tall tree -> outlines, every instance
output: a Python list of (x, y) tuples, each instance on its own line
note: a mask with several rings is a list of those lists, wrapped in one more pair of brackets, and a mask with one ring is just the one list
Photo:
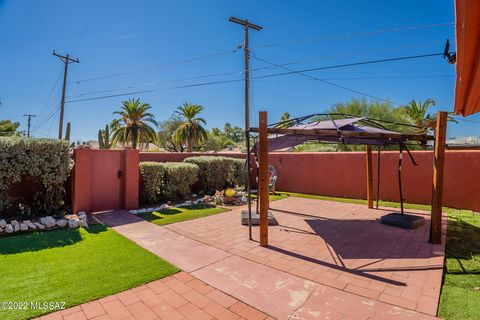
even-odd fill
[(284, 112), (281, 117), (280, 119), (280, 123), (279, 123), (274, 127), (281, 128), (287, 128), (291, 125), (287, 123), (281, 123), (290, 119), (290, 115), (289, 112)]
[(11, 136), (17, 134), (17, 130), (20, 124), (19, 122), (13, 122), (10, 120), (0, 120), (0, 136)]
[(173, 138), (185, 145), (188, 152), (190, 152), (193, 150), (194, 146), (199, 144), (206, 140), (208, 136), (208, 133), (202, 125), (206, 125), (206, 121), (202, 118), (198, 117), (199, 113), (203, 110), (202, 106), (189, 103), (185, 102), (182, 106), (181, 105), (175, 113), (183, 119), (183, 123), (177, 128)]
[(157, 134), (157, 145), (167, 151), (174, 152), (184, 152), (185, 148), (181, 141), (178, 141), (175, 137), (175, 133), (178, 128), (182, 125), (184, 121), (175, 113), (171, 118), (163, 122), (159, 123), (159, 130)]
[(435, 124), (435, 119), (427, 113), (429, 106), (435, 106), (435, 101), (429, 98), (422, 103), (421, 99), (417, 101), (411, 100), (404, 108), (406, 112), (411, 119), (417, 126), (421, 127), (421, 131), (425, 131), (430, 128), (434, 128)]
[(112, 114), (117, 114), (121, 117), (112, 121), (112, 141), (121, 145), (130, 144), (135, 149), (137, 148), (138, 144), (155, 142), (156, 138), (156, 134), (154, 128), (151, 126), (157, 126), (154, 115), (149, 111), (152, 107), (147, 103), (141, 103), (139, 99), (133, 99), (126, 101), (122, 101), (123, 105), (120, 111), (116, 111)]
[[(403, 107), (406, 112), (411, 119), (414, 123), (416, 125), (420, 127), (419, 131), (424, 132), (430, 129), (434, 129), (436, 125), (437, 118), (436, 114), (429, 114), (428, 110), (430, 106), (435, 106), (435, 101), (430, 98), (423, 102), (420, 100), (417, 101), (413, 100), (410, 101), (407, 106)], [(456, 123), (458, 122), (453, 117), (449, 115), (447, 120)]]

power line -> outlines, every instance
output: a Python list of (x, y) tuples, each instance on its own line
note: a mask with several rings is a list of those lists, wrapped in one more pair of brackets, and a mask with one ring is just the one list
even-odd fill
[[(83, 93), (77, 94), (78, 95), (67, 96), (67, 98), (78, 98), (83, 96), (101, 93), (112, 92), (120, 90), (133, 89), (142, 87), (146, 87), (165, 84), (190, 80), (205, 78), (224, 76), (235, 75), (241, 75), (245, 73), (241, 71), (233, 71), (231, 72), (226, 72), (210, 74), (200, 75), (164, 81), (157, 81), (143, 84), (135, 85), (124, 87), (109, 89), (100, 90)], [(260, 67), (249, 70), (251, 71), (256, 71), (266, 69), (276, 69), (277, 67), (266, 66), (264, 67)]]
[(46, 119), (44, 119), (40, 125), (36, 128), (32, 130), (32, 134), (37, 132), (39, 130), (54, 116), (55, 116), (56, 112), (60, 109), (61, 104), (59, 101), (58, 103), (54, 108), (49, 114)]
[[(325, 78), (321, 78), (324, 80), (336, 81), (347, 80), (369, 80), (392, 79), (419, 79), (442, 78), (448, 78), (455, 77), (452, 75), (416, 75), (412, 76), (391, 76), (357, 77), (347, 77)], [(264, 80), (260, 79), (255, 80), (258, 81), (310, 81), (307, 79), (277, 79), (276, 80), (268, 79)]]
[[(51, 89), (44, 102), (41, 110), (39, 114), (39, 117), (41, 117), (43, 113), (47, 106), (48, 100), (49, 100), (57, 85), (61, 77), (62, 73), (63, 70), (59, 72), (58, 76)], [(33, 124), (34, 129), (36, 125), (39, 118), (36, 118)]]
[[(289, 71), (290, 72), (298, 74), (316, 81), (319, 81), (326, 84), (337, 87), (338, 88), (358, 94), (371, 98), (382, 101), (398, 105), (402, 105), (389, 100), (385, 99), (360, 91), (343, 86), (312, 76), (301, 71), (294, 70), (286, 67), (281, 67), (284, 69)], [(258, 60), (272, 65), (278, 66), (280, 66), (272, 62), (259, 58), (254, 55), (254, 58)]]
[(195, 61), (203, 60), (226, 55), (237, 52), (237, 49), (233, 50), (227, 51), (191, 58), (166, 64), (159, 65), (140, 69), (124, 72), (106, 75), (75, 81), (78, 84), (85, 82), (95, 81), (105, 79), (134, 74), (167, 67), (188, 63)]
[[(444, 53), (438, 54), (430, 54), (410, 56), (392, 58), (357, 62), (353, 63), (335, 65), (313, 68), (302, 70), (297, 70), (289, 69), (284, 66), (286, 64), (273, 64), (269, 62), (268, 63), (273, 65), (290, 71), (253, 77), (250, 79), (254, 80), (274, 77), (288, 75), (298, 73), (302, 73), (330, 69), (361, 65), (405, 60), (423, 58), (442, 55)], [(154, 89), (141, 91), (121, 93), (117, 94), (82, 99), (70, 100), (66, 102), (69, 103), (102, 99), (124, 96), (136, 94), (157, 92), (167, 90), (183, 88), (188, 88), (202, 86), (214, 85), (244, 81), (244, 79), (231, 79), (233, 80), (228, 80), (208, 82), (191, 84), (158, 89)], [(254, 55), (254, 59), (260, 59)], [(340, 86), (335, 84), (331, 84), (335, 86)], [(351, 91), (348, 87), (345, 89)], [(365, 94), (357, 92), (359, 94)], [(394, 104), (392, 101), (388, 101)]]
[(440, 27), (451, 26), (455, 24), (453, 21), (448, 23), (444, 23), (421, 25), (417, 25), (386, 29), (382, 29), (371, 31), (354, 33), (350, 33), (335, 35), (330, 35), (314, 38), (299, 40), (285, 42), (266, 44), (257, 46), (251, 49), (267, 48), (290, 45), (295, 45), (313, 42), (329, 40), (343, 39), (347, 38), (367, 36), (385, 33), (388, 33), (404, 31), (424, 29)]
[(165, 88), (148, 90), (132, 92), (116, 94), (115, 95), (111, 95), (96, 97), (81, 99), (71, 100), (65, 102), (69, 103), (96, 100), (117, 97), (131, 95), (145, 93), (150, 93), (154, 92), (170, 90), (184, 88), (188, 88), (201, 86), (205, 86), (237, 82), (244, 81), (244, 79), (235, 79), (231, 80), (228, 80), (208, 82), (192, 84), (185, 85)]
[[(392, 58), (372, 60), (343, 64), (333, 65), (306, 69), (296, 70), (291, 70), (286, 72), (267, 75), (259, 76), (255, 78), (257, 79), (266, 78), (278, 76), (288, 75), (296, 73), (303, 73), (324, 70), (330, 69), (347, 67), (363, 65), (382, 63), (387, 62), (407, 60), (423, 58), (438, 56), (443, 56), (443, 53), (430, 53), (432, 54), (415, 55), (411, 56), (407, 56)], [(254, 58), (260, 60), (262, 59), (257, 58), (254, 54)], [(287, 70), (289, 70), (288, 68), (282, 67)], [(269, 63), (271, 62), (263, 61)]]

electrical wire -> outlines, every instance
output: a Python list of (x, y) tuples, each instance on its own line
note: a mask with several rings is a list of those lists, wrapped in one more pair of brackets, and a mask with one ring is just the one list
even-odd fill
[(218, 84), (231, 83), (235, 82), (244, 81), (244, 79), (234, 79), (232, 80), (226, 80), (209, 82), (192, 84), (185, 85), (166, 88), (140, 91), (133, 92), (123, 93), (112, 95), (96, 97), (82, 99), (70, 100), (66, 101), (66, 103), (71, 103), (76, 102), (87, 101), (117, 97), (137, 94), (144, 93), (150, 93), (154, 92), (170, 90), (184, 88), (189, 88), (194, 87), (214, 85)]
[(386, 29), (382, 29), (371, 31), (354, 33), (350, 33), (337, 35), (331, 35), (308, 39), (291, 41), (278, 43), (274, 43), (255, 46), (250, 49), (268, 48), (282, 46), (291, 45), (295, 45), (314, 42), (320, 41), (331, 40), (343, 39), (355, 37), (361, 37), (375, 35), (385, 33), (390, 33), (395, 32), (416, 30), (440, 27), (452, 26), (456, 23), (452, 22), (447, 23), (443, 23), (423, 25), (417, 25)]
[[(432, 57), (439, 56), (443, 56), (444, 53), (430, 53), (432, 54), (427, 54), (408, 56), (399, 57), (383, 59), (371, 60), (342, 64), (334, 65), (312, 68), (297, 70), (289, 69), (282, 66), (281, 68), (288, 70), (290, 70), (286, 72), (273, 74), (260, 76), (259, 76), (254, 79), (260, 79), (279, 76), (288, 75), (298, 73), (303, 73), (323, 70), (340, 68), (347, 67), (365, 65), (397, 61), (410, 60), (415, 59)], [(261, 59), (257, 58), (253, 53), (253, 57), (261, 61)], [(271, 65), (273, 63), (267, 62)]]
[[(299, 71), (291, 69), (287, 67), (280, 67), (284, 69), (291, 73), (298, 74), (316, 81), (318, 81), (335, 87), (361, 95), (374, 99), (401, 106), (403, 105), (390, 100), (385, 99), (374, 95), (357, 90), (346, 87), (342, 85), (339, 85), (335, 83), (318, 78), (308, 74), (304, 73), (304, 71)], [(281, 66), (277, 64), (260, 58), (258, 58), (255, 54), (253, 55), (254, 59), (276, 66)]]
[(62, 74), (63, 74), (63, 70), (61, 70), (49, 93), (46, 98), (44, 102), (40, 112), (33, 122), (32, 129), (33, 127), (34, 129), (38, 122), (38, 120), (42, 115), (46, 108), (49, 100), (53, 93), (60, 79)]
[[(286, 64), (275, 64), (268, 62), (268, 63), (277, 67), (285, 69), (290, 71), (278, 73), (258, 76), (250, 78), (253, 80), (262, 79), (293, 74), (299, 74), (307, 72), (353, 66), (370, 64), (405, 60), (423, 58), (442, 55), (444, 53), (432, 53), (434, 54), (429, 54), (409, 56), (374, 60), (335, 65), (299, 70), (290, 69), (285, 67)], [(148, 93), (167, 90), (192, 87), (213, 85), (243, 81), (245, 79), (234, 79), (230, 80), (226, 80), (192, 84), (172, 87), (167, 88), (146, 90), (142, 91), (130, 92), (104, 96), (81, 99), (69, 100), (68, 103), (95, 100), (116, 97), (125, 96), (135, 94)], [(337, 86), (343, 89), (354, 92), (358, 94), (365, 95), (364, 93), (335, 84), (329, 83), (334, 86)], [(373, 98), (399, 105), (402, 105), (391, 101), (379, 98), (372, 95), (367, 95)], [(254, 59), (262, 60), (260, 59), (253, 54)], [(318, 81), (324, 81), (314, 77)]]
[[(157, 81), (143, 84), (135, 85), (124, 87), (109, 89), (100, 90), (82, 93), (75, 95), (68, 96), (65, 98), (78, 98), (84, 96), (95, 94), (118, 91), (121, 90), (133, 89), (142, 87), (146, 87), (165, 84), (190, 80), (206, 78), (223, 76), (234, 75), (240, 75), (244, 73), (243, 71), (233, 71), (231, 72), (227, 72), (210, 74), (194, 76), (165, 81)], [(256, 71), (264, 69), (274, 69), (278, 68), (269, 66), (267, 67), (261, 67), (250, 70), (252, 71)]]
[(106, 79), (117, 77), (134, 74), (148, 71), (163, 68), (192, 62), (202, 60), (208, 59), (216, 57), (223, 56), (234, 53), (238, 51), (238, 49), (231, 50), (202, 56), (196, 57), (165, 64), (134, 70), (130, 71), (112, 74), (106, 75), (74, 81), (75, 83), (80, 84), (84, 82), (88, 82)]
[(46, 119), (42, 121), (42, 122), (37, 128), (33, 129), (32, 130), (32, 134), (36, 132), (42, 128), (51, 118), (55, 116), (58, 110), (60, 109), (61, 103), (59, 102), (49, 114)]

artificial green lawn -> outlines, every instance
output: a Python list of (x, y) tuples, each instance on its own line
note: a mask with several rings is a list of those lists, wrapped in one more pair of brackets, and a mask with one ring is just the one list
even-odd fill
[(139, 216), (146, 220), (159, 225), (163, 225), (194, 219), (221, 213), (228, 211), (228, 209), (223, 208), (219, 207), (215, 207), (208, 205), (194, 205), (186, 207), (165, 209), (157, 212), (139, 214)]
[[(2, 280), (0, 286), (0, 302), (66, 302), (66, 307), (72, 306), (125, 290), (177, 272), (177, 268), (156, 256), (115, 232), (101, 225), (93, 225), (86, 229), (67, 229), (0, 237), (0, 274)], [(26, 319), (53, 311), (28, 309), (24, 310), (0, 310), (0, 319)]]
[[(448, 215), (447, 241), (446, 245), (444, 279), (440, 301), (438, 315), (444, 319), (461, 320), (480, 319), (480, 215), (470, 210), (461, 210), (444, 207), (443, 209)], [(357, 199), (337, 198), (333, 197), (294, 193), (290, 192), (277, 192), (270, 195), (270, 201), (274, 201), (284, 199), (290, 197), (296, 197), (341, 202), (361, 204), (367, 204), (367, 200)], [(410, 204), (404, 204), (405, 208), (430, 211), (431, 207), (428, 205)], [(401, 205), (395, 202), (379, 201), (379, 205), (389, 207), (398, 207)]]

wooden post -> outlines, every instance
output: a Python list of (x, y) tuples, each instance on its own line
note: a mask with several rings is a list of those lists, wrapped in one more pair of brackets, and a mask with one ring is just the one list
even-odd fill
[(267, 116), (267, 112), (259, 112), (259, 181), (258, 190), (260, 209), (260, 244), (263, 248), (268, 246), (268, 219), (269, 197), (269, 174), (268, 170), (269, 162), (268, 147)]
[(430, 236), (430, 242), (434, 244), (441, 244), (442, 228), (443, 183), (445, 154), (447, 121), (448, 113), (446, 112), (437, 112), (437, 118), (435, 142), (434, 159), (433, 184), (432, 197), (431, 225)]
[(366, 165), (367, 185), (367, 194), (368, 208), (373, 208), (373, 182), (372, 155), (372, 149), (370, 145), (366, 145)]

